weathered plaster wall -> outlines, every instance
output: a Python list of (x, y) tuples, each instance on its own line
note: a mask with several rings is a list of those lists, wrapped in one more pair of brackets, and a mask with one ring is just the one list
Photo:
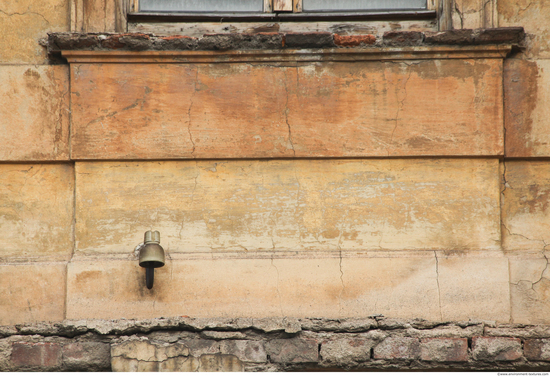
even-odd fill
[(0, 27), (2, 31), (2, 37), (0, 41), (0, 64), (10, 65), (15, 64), (21, 65), (34, 64), (41, 65), (47, 63), (46, 49), (39, 44), (40, 39), (46, 37), (46, 32), (54, 32), (69, 31), (69, 5), (68, 0), (54, 0), (42, 1), (22, 0), (20, 1), (7, 1), (0, 3)]
[[(512, 317), (515, 322), (534, 322), (536, 316), (541, 317), (547, 316), (550, 308), (550, 282), (549, 254), (547, 247), (548, 218), (550, 218), (547, 175), (550, 152), (548, 134), (550, 130), (550, 75), (550, 46), (549, 42), (550, 26), (547, 21), (550, 17), (550, 4), (545, 0), (525, 1), (498, 0), (499, 26), (523, 25), (526, 32), (526, 48), (505, 61), (504, 70), (505, 104), (505, 156), (512, 158), (522, 158), (515, 160), (505, 160), (503, 166), (502, 226), (503, 248), (507, 253), (516, 255), (510, 261), (510, 285), (512, 308)], [(534, 259), (525, 260), (521, 255), (532, 252)]]
[(72, 159), (268, 158), (313, 157), (458, 156), (502, 155), (502, 59), (442, 59), (407, 61), (395, 61), (288, 63), (282, 67), (259, 64), (170, 64), (160, 69), (151, 69), (150, 64), (75, 64), (71, 65), (72, 83)]
[(542, 1), (499, 1), (499, 21), (502, 26), (524, 25), (527, 35), (526, 43), (527, 47), (523, 52), (506, 61), (505, 68), (507, 80), (505, 86), (510, 90), (505, 94), (506, 102), (507, 130), (509, 134), (507, 141), (507, 154), (511, 157), (548, 157), (550, 153), (549, 131), (550, 123), (550, 110), (548, 104), (550, 97), (550, 78), (549, 74), (550, 66), (550, 28), (547, 21), (550, 13), (550, 3)]
[[(6, 240), (0, 248), (0, 324), (86, 318), (155, 317), (170, 315), (243, 317), (288, 316), (346, 317), (379, 314), (403, 318), (420, 317), (431, 320), (465, 320), (472, 318), (527, 324), (549, 323), (550, 291), (546, 232), (549, 218), (548, 141), (550, 86), (548, 43), (550, 8), (546, 1), (500, 1), (481, 11), (481, 2), (456, 1), (453, 21), (465, 27), (524, 26), (528, 35), (526, 48), (506, 59), (451, 59), (387, 62), (260, 64), (166, 64), (155, 70), (146, 65), (50, 65), (40, 40), (53, 31), (121, 31), (120, 3), (111, 2), (108, 10), (96, 2), (20, 1), (0, 5), (0, 97), (0, 128), (6, 142), (0, 150), (0, 228)], [(154, 290), (147, 290), (133, 251), (149, 228), (158, 229), (169, 256), (166, 267), (158, 270)], [(407, 28), (428, 33), (409, 34), (413, 45), (434, 37), (435, 24), (407, 21), (397, 26), (385, 22), (368, 31), (378, 42), (383, 31)], [(367, 29), (315, 24), (312, 30), (365, 34)], [(289, 32), (284, 28), (261, 31)]]
[(49, 65), (46, 49), (41, 43), (47, 32), (69, 31), (69, 5), (66, 0), (22, 1), (1, 1), (0, 6), (0, 132), (2, 136), (2, 146), (0, 150), (0, 227), (5, 239), (0, 249), (0, 318), (1, 324), (64, 319), (65, 315), (66, 281), (66, 266), (72, 252), (74, 207), (74, 178), (73, 165), (69, 163), (43, 163), (69, 161), (69, 71), (67, 65)]

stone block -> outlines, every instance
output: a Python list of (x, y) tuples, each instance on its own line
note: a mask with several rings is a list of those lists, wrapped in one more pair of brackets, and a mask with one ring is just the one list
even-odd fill
[(472, 340), (472, 352), (474, 359), (484, 361), (514, 361), (520, 359), (523, 354), (521, 340), (517, 338), (489, 337), (474, 337)]
[(189, 355), (189, 348), (182, 343), (168, 344), (162, 344), (164, 345), (149, 342), (146, 338), (135, 338), (131, 337), (132, 339), (111, 346), (111, 357), (123, 357), (129, 359), (135, 359), (140, 361), (155, 362), (161, 362), (173, 357)]
[(510, 316), (510, 293), (509, 282), (508, 259), (504, 257), (477, 257), (473, 256), (467, 257), (453, 256), (445, 257), (443, 252), (438, 252), (437, 268), (439, 292), (439, 306), (443, 320), (466, 320), (470, 319), (491, 320), (502, 322), (509, 322)]
[(198, 359), (191, 357), (174, 357), (161, 362), (152, 362), (134, 359), (130, 359), (122, 357), (113, 357), (111, 360), (111, 370), (114, 372), (195, 372), (199, 370), (200, 363)]
[(513, 59), (506, 59), (504, 67), (504, 118), (506, 130), (506, 156), (523, 158), (534, 157), (550, 157), (550, 108), (548, 104), (550, 100), (550, 60), (546, 59), (529, 60)]
[(158, 368), (159, 364), (155, 362), (149, 362), (141, 361), (134, 359), (129, 359), (121, 357), (111, 357), (111, 371), (114, 372), (158, 372), (159, 370)]
[(198, 370), (201, 372), (244, 372), (244, 367), (242, 363), (236, 356), (232, 355), (219, 354), (207, 355), (205, 354), (200, 357), (200, 365)]
[(550, 16), (550, 3), (545, 0), (499, 0), (497, 5), (498, 13), (498, 23), (500, 27), (515, 26), (523, 26), (527, 34), (527, 50), (525, 53), (526, 57), (533, 58), (550, 58), (550, 27), (547, 21)]
[(12, 366), (20, 370), (49, 371), (58, 370), (61, 365), (62, 359), (62, 349), (60, 344), (44, 342), (36, 343), (16, 342), (12, 344), (11, 361)]
[[(509, 262), (510, 266), (510, 281), (511, 307), (512, 319), (514, 323), (523, 324), (550, 324), (550, 318), (548, 314), (550, 311), (550, 270), (548, 258), (550, 255), (543, 257), (539, 256), (523, 257), (517, 256), (511, 257)], [(523, 251), (518, 251), (518, 253), (523, 253)]]
[(12, 344), (10, 340), (8, 339), (0, 339), (0, 372), (6, 372), (11, 370), (11, 358)]
[(464, 362), (468, 361), (468, 342), (467, 338), (429, 338), (421, 341), (420, 349), (421, 359), (425, 361), (444, 362)]
[(321, 345), (320, 356), (323, 361), (331, 364), (348, 366), (358, 362), (364, 362), (369, 360), (371, 351), (375, 342), (375, 341), (359, 337), (353, 337), (324, 341)]
[(418, 359), (420, 356), (420, 342), (417, 338), (399, 337), (388, 337), (376, 346), (374, 348), (374, 359)]
[(0, 311), (0, 325), (19, 324), (27, 322), (54, 321), (64, 320), (66, 277), (66, 263), (36, 263), (34, 264), (4, 264), (0, 265)]
[(177, 356), (179, 357), (170, 358), (163, 362), (159, 364), (159, 372), (195, 372), (199, 371), (200, 363), (199, 359), (192, 357), (187, 357)]
[(268, 341), (265, 346), (268, 355), (269, 355), (271, 362), (278, 363), (302, 363), (317, 362), (319, 358), (318, 348), (318, 344), (315, 340), (309, 339), (291, 338), (289, 339), (279, 339)]
[(67, 66), (46, 66), (26, 65), (0, 66), (0, 93), (3, 103), (0, 107), (0, 128), (6, 141), (0, 151), (0, 161), (46, 161), (69, 160), (69, 87), (68, 76), (69, 72)]
[(110, 370), (110, 346), (108, 343), (96, 342), (75, 342), (63, 345), (62, 354), (63, 367), (65, 370), (76, 371), (101, 371)]
[[(190, 355), (197, 358), (204, 354), (214, 354), (220, 352), (220, 343), (214, 340), (192, 339), (185, 339), (180, 341), (180, 342), (186, 346), (189, 350)], [(193, 316), (198, 316), (197, 314)]]
[(163, 344), (153, 343), (144, 338), (134, 336), (127, 340), (120, 343), (113, 344), (111, 347), (111, 367), (114, 372), (146, 372), (169, 371), (179, 371), (184, 372), (195, 371), (199, 368), (199, 363), (197, 359), (193, 357), (189, 357), (189, 348), (182, 343)]
[[(0, 41), (0, 63), (25, 64), (43, 64), (47, 62), (46, 49), (39, 44), (39, 39), (44, 38), (48, 32), (68, 31), (69, 25), (69, 0), (51, 0), (43, 1), (19, 0), (17, 1), (8, 1), (0, 3), (0, 30), (2, 37)], [(4, 102), (6, 96), (2, 96)]]
[(524, 348), (524, 353), (526, 358), (530, 360), (539, 361), (550, 361), (550, 339), (531, 339), (525, 341)]
[[(143, 240), (143, 233), (153, 227), (161, 232), (161, 245), (170, 252), (185, 253), (201, 252), (306, 251), (427, 250), (500, 250), (499, 166), (497, 159), (451, 159), (307, 160), (166, 161), (162, 162), (76, 162), (76, 254), (129, 253)], [(149, 192), (163, 194), (160, 200)]]
[(436, 156), (494, 156), (503, 154), (502, 59), (443, 59), (394, 62), (365, 61), (361, 62), (302, 64), (296, 67), (250, 64), (71, 64), (71, 94), (72, 112), (71, 155), (72, 159), (148, 159), (334, 157)]
[(0, 261), (35, 261), (41, 259), (47, 259), (48, 261), (67, 260), (73, 252), (72, 233), (74, 206), (74, 171), (72, 165), (58, 164), (0, 164), (0, 232), (4, 234), (2, 245), (0, 249)]
[(242, 362), (246, 362), (263, 363), (267, 362), (267, 354), (265, 350), (264, 345), (262, 341), (230, 340), (225, 341), (220, 341), (220, 350), (222, 354), (234, 355)]
[(503, 249), (510, 251), (516, 250), (521, 251), (543, 251), (550, 240), (548, 229), (550, 225), (550, 163), (543, 161), (515, 160), (505, 162), (505, 186), (503, 198), (502, 221)]

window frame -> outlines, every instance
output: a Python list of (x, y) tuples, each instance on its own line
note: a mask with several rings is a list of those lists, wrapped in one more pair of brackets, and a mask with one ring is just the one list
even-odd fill
[[(332, 21), (365, 21), (388, 20), (423, 20), (438, 19), (442, 13), (442, 4), (451, 2), (451, 0), (427, 0), (427, 7), (423, 10), (415, 10), (363, 11), (323, 12), (303, 12), (302, 0), (263, 0), (263, 13), (246, 13), (184, 12), (149, 12), (139, 10), (139, 0), (129, 0), (130, 4), (127, 16), (128, 22), (299, 22)], [(275, 11), (273, 5), (277, 1), (283, 1), (292, 2), (292, 11)]]
[[(419, 12), (430, 9), (430, 4), (434, 4), (429, 0), (401, 0), (413, 2), (412, 1), (425, 3), (425, 7), (417, 8), (412, 7), (410, 8), (402, 7), (404, 8), (369, 9), (367, 8), (363, 9), (327, 10), (312, 10), (308, 12), (304, 11), (303, 6), (303, 1), (310, 1), (308, 0), (258, 0), (254, 2), (257, 6), (261, 4), (262, 11), (239, 11), (236, 13), (257, 13), (261, 12), (266, 13), (278, 13), (282, 12), (301, 13), (324, 13), (347, 12), (392, 12), (415, 11)], [(187, 11), (175, 9), (169, 10), (140, 10), (140, 1), (146, 1), (144, 0), (135, 0), (136, 4), (134, 8), (139, 13), (149, 13), (153, 12), (172, 13), (187, 13)], [(231, 11), (220, 12), (207, 9), (199, 11), (197, 10), (189, 11), (189, 13), (231, 13)], [(150, 0), (150, 7), (156, 0)]]
[[(232, 23), (248, 22), (262, 24), (269, 26), (269, 23), (288, 22), (294, 21), (299, 22), (325, 21), (343, 23), (350, 21), (379, 21), (396, 22), (405, 21), (409, 22), (419, 20), (426, 22), (436, 21), (436, 30), (443, 31), (452, 29), (471, 28), (487, 28), (498, 27), (497, 0), (488, 0), (482, 4), (481, 8), (473, 12), (464, 13), (452, 0), (428, 0), (428, 10), (423, 12), (389, 13), (319, 14), (314, 15), (293, 13), (265, 13), (249, 16), (222, 15), (172, 14), (168, 13), (160, 14), (147, 14), (138, 12), (138, 0), (68, 0), (70, 5), (70, 21), (69, 28), (70, 32), (86, 33), (109, 32), (130, 33), (130, 24), (150, 24), (149, 32), (155, 32), (155, 24), (174, 25), (180, 22), (185, 23), (203, 23), (214, 22), (226, 25)], [(133, 32), (142, 32), (132, 28)]]

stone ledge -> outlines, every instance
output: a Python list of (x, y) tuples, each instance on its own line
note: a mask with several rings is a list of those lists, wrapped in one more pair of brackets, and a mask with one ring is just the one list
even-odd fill
[(161, 35), (138, 33), (49, 33), (47, 43), (49, 54), (55, 54), (65, 50), (102, 51), (213, 51), (247, 50), (300, 49), (365, 48), (425, 46), (439, 46), (444, 45), (455, 46), (496, 45), (501, 44), (518, 45), (523, 42), (525, 35), (523, 27), (509, 27), (507, 28), (481, 29), (465, 29), (436, 32), (396, 31), (386, 32), (380, 39), (371, 34), (347, 36), (326, 32), (304, 33), (266, 33), (248, 34), (242, 33), (214, 34), (206, 34), (199, 38), (180, 35), (165, 36)]
[[(365, 333), (373, 330), (398, 331), (409, 337), (426, 338), (428, 333), (433, 337), (456, 337), (461, 338), (477, 336), (494, 337), (550, 338), (550, 325), (498, 324), (492, 321), (475, 320), (463, 321), (431, 321), (420, 319), (408, 320), (384, 317), (382, 314), (363, 318), (343, 318), (339, 319), (323, 318), (293, 318), (289, 317), (245, 318), (193, 318), (185, 316), (149, 319), (124, 319), (110, 320), (94, 319), (66, 320), (58, 322), (41, 322), (0, 326), (0, 338), (21, 335), (57, 336), (70, 338), (89, 333), (100, 335), (128, 335), (152, 332), (158, 330), (180, 330), (205, 333), (251, 331), (264, 334), (278, 333), (292, 335), (305, 331), (320, 333)], [(472, 328), (479, 329), (472, 333)], [(529, 333), (537, 333), (536, 337)]]
[(539, 333), (548, 333), (548, 327), (519, 325), (498, 325), (494, 323), (477, 321), (457, 322), (431, 322), (419, 319), (405, 320), (374, 316), (363, 318), (334, 319), (318, 318), (266, 318), (262, 319), (234, 318), (208, 319), (181, 317), (140, 320), (67, 320), (55, 323), (41, 323), (0, 327), (0, 367), (0, 371), (56, 371), (79, 370), (150, 371), (284, 371), (315, 370), (444, 370), (543, 371), (550, 365), (549, 347), (550, 338), (526, 339), (519, 336), (492, 336), (483, 329), (535, 330)]
[(360, 48), (331, 48), (299, 49), (235, 50), (222, 51), (202, 50), (165, 50), (161, 51), (153, 50), (134, 51), (126, 50), (64, 50), (60, 53), (70, 64), (93, 63), (148, 63), (165, 64), (169, 63), (180, 64), (213, 63), (285, 63), (293, 65), (299, 62), (334, 62), (387, 61), (407, 60), (458, 59), (466, 60), (475, 59), (503, 59), (513, 50), (514, 46), (507, 44), (502, 45), (470, 46), (459, 45), (453, 46), (384, 46), (377, 48), (364, 49)]

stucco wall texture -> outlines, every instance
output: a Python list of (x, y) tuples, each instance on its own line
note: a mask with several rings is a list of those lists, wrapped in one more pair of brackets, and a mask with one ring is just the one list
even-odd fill
[[(48, 32), (77, 31), (107, 32), (120, 31), (120, 4), (114, 2), (53, 0), (39, 2), (25, 0), (0, 3), (0, 128), (4, 143), (0, 154), (0, 325), (71, 319), (154, 318), (164, 316), (219, 317), (365, 317), (378, 314), (406, 319), (447, 320), (475, 319), (518, 324), (550, 324), (550, 231), (550, 23), (550, 2), (501, 0), (488, 11), (480, 1), (456, 1), (452, 16), (454, 28), (523, 26), (526, 33), (525, 47), (504, 57), (423, 57), (385, 61), (226, 62), (184, 63), (63, 63), (49, 58), (43, 45)], [(167, 265), (157, 270), (154, 289), (147, 290), (134, 250), (149, 229), (158, 230), (167, 254)]]

